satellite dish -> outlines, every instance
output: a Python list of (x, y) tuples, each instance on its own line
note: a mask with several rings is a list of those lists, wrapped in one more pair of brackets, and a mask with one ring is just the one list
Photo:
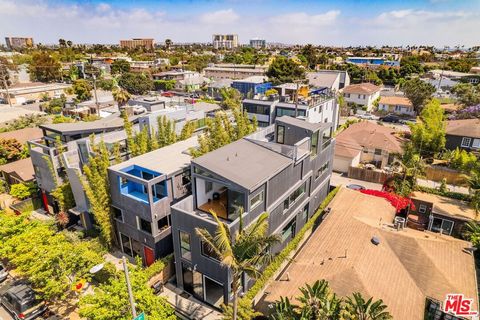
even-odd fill
[(94, 274), (98, 272), (104, 268), (104, 264), (102, 263), (103, 264), (99, 264), (91, 268), (89, 271), (91, 274)]

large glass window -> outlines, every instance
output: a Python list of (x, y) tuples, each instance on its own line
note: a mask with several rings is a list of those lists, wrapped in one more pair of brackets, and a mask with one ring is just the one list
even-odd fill
[(241, 210), (242, 212), (245, 208), (245, 202), (244, 195), (243, 193), (228, 189), (228, 204), (227, 206), (228, 218), (231, 222), (232, 221), (239, 217)]
[(317, 155), (318, 144), (319, 132), (317, 131), (318, 132), (314, 132), (311, 137), (311, 156), (313, 157)]
[(157, 221), (157, 225), (158, 231), (159, 233), (163, 231), (169, 227), (170, 225), (170, 216), (165, 216)]
[(284, 211), (288, 210), (289, 208), (293, 206), (298, 199), (305, 193), (306, 189), (306, 182), (304, 182), (301, 186), (296, 189), (288, 198), (284, 200)]
[(124, 221), (123, 218), (122, 210), (121, 210), (118, 208), (112, 206), (112, 208), (113, 214), (115, 219), (123, 222)]
[(285, 127), (281, 125), (277, 125), (277, 143), (283, 144), (284, 142)]
[(281, 235), (281, 242), (289, 241), (291, 239), (295, 236), (296, 222), (295, 216), (282, 230)]
[(181, 231), (179, 231), (180, 243), (181, 248), (181, 252), (182, 258), (189, 260), (191, 259), (191, 247), (190, 236), (188, 233)]
[(201, 243), (201, 254), (207, 257), (215, 260), (220, 261), (220, 259), (219, 257), (209, 244), (203, 241)]
[(216, 306), (214, 307), (220, 308), (221, 304), (224, 302), (224, 298), (223, 285), (218, 283), (215, 281), (205, 276), (204, 275), (205, 295), (205, 301), (211, 305)]
[(331, 143), (332, 129), (330, 128), (325, 130), (324, 130), (322, 134), (322, 150), (323, 150)]
[(151, 223), (139, 217), (137, 217), (137, 225), (138, 229), (149, 234), (152, 234), (152, 227)]
[(127, 236), (121, 233), (120, 234), (120, 238), (123, 252), (128, 255), (131, 256), (133, 256), (133, 252), (131, 244), (130, 237)]

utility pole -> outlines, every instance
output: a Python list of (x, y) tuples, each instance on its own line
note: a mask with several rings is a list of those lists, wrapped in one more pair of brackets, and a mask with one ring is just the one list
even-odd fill
[(135, 303), (133, 295), (129, 277), (128, 267), (127, 265), (125, 256), (123, 256), (122, 259), (123, 265), (126, 281), (129, 297), (130, 306), (131, 306), (132, 315), (134, 319), (138, 316), (137, 315), (135, 307)]
[(94, 91), (95, 103), (98, 117), (99, 115), (100, 117), (100, 110), (98, 102), (97, 92), (96, 85), (96, 76), (97, 75), (93, 74), (93, 81)]

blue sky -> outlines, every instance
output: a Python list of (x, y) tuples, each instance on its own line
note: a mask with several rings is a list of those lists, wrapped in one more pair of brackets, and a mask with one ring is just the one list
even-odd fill
[(371, 0), (326, 1), (300, 0), (157, 0), (121, 1), (25, 0), (0, 0), (0, 37), (13, 35), (24, 36), (33, 36), (36, 42), (53, 43), (62, 37), (77, 43), (118, 43), (119, 39), (134, 37), (154, 37), (158, 43), (170, 38), (175, 42), (208, 42), (213, 33), (238, 33), (242, 44), (254, 37), (260, 37), (272, 42), (335, 45), (387, 45), (426, 44), (439, 46), (450, 45), (480, 45), (480, 0), (393, 0), (389, 1)]

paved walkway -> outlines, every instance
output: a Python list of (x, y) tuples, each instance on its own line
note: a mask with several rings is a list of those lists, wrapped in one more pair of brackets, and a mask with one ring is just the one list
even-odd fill
[(361, 180), (353, 179), (347, 177), (342, 175), (341, 173), (333, 172), (331, 178), (331, 182), (330, 182), (332, 186), (336, 186), (341, 185), (346, 186), (350, 184), (356, 184), (361, 185), (368, 189), (379, 190), (383, 189), (382, 188), (382, 184), (374, 183)]
[(168, 283), (164, 286), (164, 291), (159, 295), (166, 298), (170, 304), (175, 307), (176, 310), (181, 313), (183, 317), (187, 317), (192, 320), (215, 320), (222, 319), (222, 314), (212, 308), (207, 306), (199, 301), (191, 297), (187, 298), (180, 295), (184, 292), (182, 290), (175, 287), (172, 284)]

